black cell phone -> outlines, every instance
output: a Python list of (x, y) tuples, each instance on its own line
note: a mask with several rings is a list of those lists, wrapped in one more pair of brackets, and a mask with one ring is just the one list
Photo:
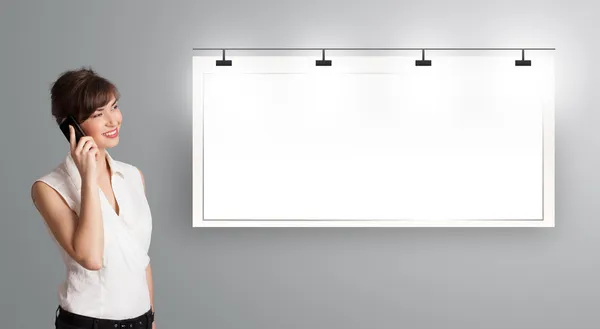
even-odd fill
[(76, 143), (75, 141), (76, 146), (78, 144), (81, 137), (86, 136), (79, 124), (78, 124), (76, 119), (71, 115), (64, 120), (60, 124), (60, 129), (63, 133), (67, 140), (68, 141), (70, 142), (70, 136), (69, 125), (73, 126), (75, 131), (75, 137)]

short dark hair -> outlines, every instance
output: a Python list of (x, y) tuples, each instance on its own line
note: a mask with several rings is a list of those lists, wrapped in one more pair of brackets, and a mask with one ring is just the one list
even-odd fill
[(118, 100), (120, 98), (120, 94), (116, 86), (110, 81), (99, 75), (90, 67), (82, 67), (81, 69), (64, 71), (51, 86), (51, 113), (58, 125), (68, 115), (73, 115), (77, 120), (80, 123), (88, 119), (97, 109), (107, 105), (113, 96)]

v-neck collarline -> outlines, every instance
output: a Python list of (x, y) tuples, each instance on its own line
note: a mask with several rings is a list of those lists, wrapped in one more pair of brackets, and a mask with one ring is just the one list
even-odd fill
[(104, 192), (100, 186), (99, 187), (100, 190), (108, 204), (112, 212), (116, 217), (120, 218), (123, 212), (122, 210), (121, 203), (118, 199), (114, 186), (113, 179), (116, 173), (114, 167), (112, 159), (107, 151), (105, 154), (105, 161), (108, 168), (109, 178), (109, 186), (115, 200), (115, 206), (119, 209), (118, 213), (111, 203), (107, 196)]
[(110, 201), (100, 186), (98, 186), (98, 188), (104, 199), (107, 203), (112, 212), (116, 217), (121, 218), (123, 213), (123, 211), (121, 203), (118, 199), (115, 190), (113, 186), (112, 177), (110, 179), (110, 187), (112, 191), (113, 195), (116, 204), (119, 209), (118, 214), (116, 210), (112, 205)]

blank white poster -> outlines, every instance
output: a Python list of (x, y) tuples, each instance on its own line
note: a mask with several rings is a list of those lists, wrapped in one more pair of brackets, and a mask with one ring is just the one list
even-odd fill
[[(544, 220), (544, 116), (553, 110), (553, 82), (550, 62), (546, 56), (535, 60), (532, 67), (514, 67), (514, 58), (486, 56), (437, 56), (432, 67), (417, 67), (407, 58), (353, 58), (341, 57), (334, 60), (333, 67), (294, 66), (298, 58), (290, 59), (290, 72), (285, 71), (286, 58), (278, 58), (277, 68), (269, 70), (268, 58), (257, 59), (261, 62), (252, 67), (251, 58), (235, 59), (234, 66), (202, 71), (194, 86), (203, 89), (195, 102), (194, 123), (201, 122), (201, 135), (194, 139), (194, 149), (201, 152), (202, 166), (194, 165), (194, 175), (201, 175), (201, 195), (194, 194), (194, 204), (200, 203), (201, 210), (193, 211), (204, 222), (279, 222), (398, 222), (539, 221)], [(346, 64), (342, 69), (333, 69), (338, 62)], [(314, 65), (314, 59), (305, 57), (306, 63)]]

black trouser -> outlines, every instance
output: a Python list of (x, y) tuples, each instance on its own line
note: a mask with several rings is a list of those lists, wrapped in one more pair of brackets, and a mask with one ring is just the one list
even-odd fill
[(153, 320), (151, 309), (144, 314), (135, 318), (119, 320), (115, 320), (95, 318), (72, 313), (65, 310), (59, 306), (57, 309), (57, 314), (55, 320), (55, 328), (58, 329), (151, 329)]

